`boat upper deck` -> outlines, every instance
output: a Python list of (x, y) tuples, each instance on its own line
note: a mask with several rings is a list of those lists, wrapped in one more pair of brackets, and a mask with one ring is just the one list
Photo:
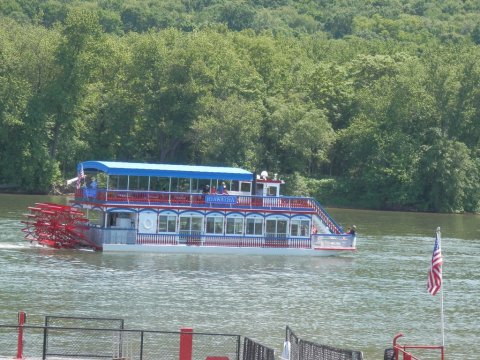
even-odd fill
[(183, 165), (131, 163), (123, 162), (87, 161), (79, 164), (77, 188), (74, 202), (82, 207), (110, 209), (115, 208), (179, 208), (228, 210), (268, 212), (317, 214), (333, 233), (340, 233), (344, 230), (336, 223), (315, 199), (307, 197), (296, 197), (280, 196), (280, 187), (284, 182), (275, 176), (271, 179), (265, 171), (260, 176), (239, 168)]

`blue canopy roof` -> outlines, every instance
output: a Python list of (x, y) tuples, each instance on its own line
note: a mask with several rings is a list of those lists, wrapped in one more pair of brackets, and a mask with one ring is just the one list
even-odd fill
[(253, 181), (253, 174), (245, 170), (239, 168), (227, 167), (197, 166), (189, 165), (159, 164), (122, 162), (100, 161), (84, 161), (77, 166), (79, 170), (83, 167), (83, 171), (100, 171), (110, 175), (141, 176), (171, 177), (176, 178), (211, 179), (232, 180)]

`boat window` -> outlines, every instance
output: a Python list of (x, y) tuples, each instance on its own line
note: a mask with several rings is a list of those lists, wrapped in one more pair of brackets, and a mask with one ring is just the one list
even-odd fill
[(246, 192), (251, 193), (251, 183), (249, 182), (242, 182), (241, 184), (240, 191), (242, 192)]
[(129, 190), (148, 190), (148, 177), (144, 176), (130, 176), (129, 183)]
[(96, 210), (89, 210), (91, 211), (87, 211), (87, 217), (89, 221), (90, 224), (97, 226), (101, 226), (103, 223), (103, 212)]
[(203, 219), (202, 217), (194, 216), (181, 216), (180, 219), (180, 233), (183, 234), (201, 234), (202, 230)]
[(192, 228), (192, 233), (196, 233), (200, 234), (202, 231), (203, 222), (203, 218), (201, 217), (192, 217), (192, 225), (191, 230)]
[(262, 230), (263, 224), (263, 219), (259, 218), (247, 218), (247, 222), (246, 233), (248, 235), (263, 235), (263, 228)]
[(223, 234), (223, 228), (224, 220), (223, 216), (211, 216), (207, 218), (206, 233), (211, 234)]
[(164, 232), (175, 233), (176, 231), (176, 216), (174, 215), (160, 215), (159, 218), (159, 232)]
[(125, 212), (113, 212), (115, 213), (111, 213), (110, 220), (110, 225), (111, 227), (122, 228), (134, 228), (135, 224), (135, 220), (132, 216), (133, 214)]
[(268, 196), (277, 196), (277, 187), (271, 186), (269, 187), (268, 188)]
[(266, 236), (269, 237), (286, 237), (287, 235), (287, 220), (283, 219), (267, 219), (266, 222)]
[(310, 221), (306, 220), (291, 220), (291, 225), (290, 232), (291, 236), (309, 236), (310, 234), (310, 230), (309, 232), (310, 226)]
[(231, 181), (230, 186), (230, 191), (239, 191), (239, 182), (237, 181)]
[(198, 179), (196, 182), (196, 189), (193, 189), (193, 192), (197, 192), (199, 193), (203, 192), (208, 184), (208, 188), (211, 188), (211, 180), (209, 179)]
[(150, 180), (150, 190), (153, 191), (169, 191), (169, 186), (170, 182), (169, 178), (161, 177), (151, 177)]
[(192, 179), (184, 178), (172, 178), (172, 187), (171, 191), (174, 192), (190, 192), (190, 180)]
[(127, 190), (128, 186), (128, 178), (127, 176), (113, 175), (109, 177), (109, 189), (114, 190)]
[(243, 218), (227, 218), (227, 220), (226, 233), (230, 235), (242, 235), (243, 233)]

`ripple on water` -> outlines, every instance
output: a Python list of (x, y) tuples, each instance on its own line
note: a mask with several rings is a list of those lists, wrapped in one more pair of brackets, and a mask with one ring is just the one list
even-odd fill
[[(380, 359), (396, 332), (403, 331), (408, 343), (440, 343), (440, 296), (433, 297), (425, 291), (427, 273), (433, 245), (431, 231), (420, 231), (416, 218), (396, 213), (381, 213), (382, 222), (397, 224), (383, 236), (376, 212), (371, 219), (363, 212), (349, 212), (349, 216), (358, 216), (362, 221), (357, 253), (347, 257), (319, 258), (256, 256), (114, 254), (62, 251), (30, 247), (23, 240), (18, 219), (0, 218), (0, 315), (3, 323), (14, 323), (18, 309), (31, 314), (30, 319), (40, 319), (45, 315), (66, 315), (124, 317), (128, 327), (169, 330), (190, 326), (198, 331), (236, 333), (252, 337), (281, 351), (285, 325), (289, 325), (303, 338), (336, 346), (362, 350), (368, 359)], [(480, 240), (472, 240), (470, 235), (450, 234), (443, 239), (446, 340), (448, 359), (468, 359), (480, 351), (476, 340), (480, 334), (477, 320), (480, 316), (480, 281), (476, 273)], [(421, 223), (427, 222), (431, 217), (421, 215)], [(438, 223), (438, 218), (433, 216), (431, 223)], [(338, 210), (339, 220), (343, 214)], [(480, 228), (480, 219), (475, 225)]]

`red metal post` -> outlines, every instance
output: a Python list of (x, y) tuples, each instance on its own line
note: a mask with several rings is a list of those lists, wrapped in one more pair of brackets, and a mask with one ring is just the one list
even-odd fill
[(400, 332), (394, 337), (393, 342), (394, 355), (395, 359), (398, 359), (399, 357), (399, 352), (397, 346), (397, 340), (401, 337), (403, 337), (403, 333)]
[(192, 360), (193, 342), (193, 329), (191, 328), (183, 328), (179, 330), (181, 331), (180, 338), (179, 360)]
[(22, 311), (18, 313), (18, 333), (17, 348), (17, 352), (16, 359), (23, 359), (23, 325), (25, 324), (26, 318), (26, 313)]

